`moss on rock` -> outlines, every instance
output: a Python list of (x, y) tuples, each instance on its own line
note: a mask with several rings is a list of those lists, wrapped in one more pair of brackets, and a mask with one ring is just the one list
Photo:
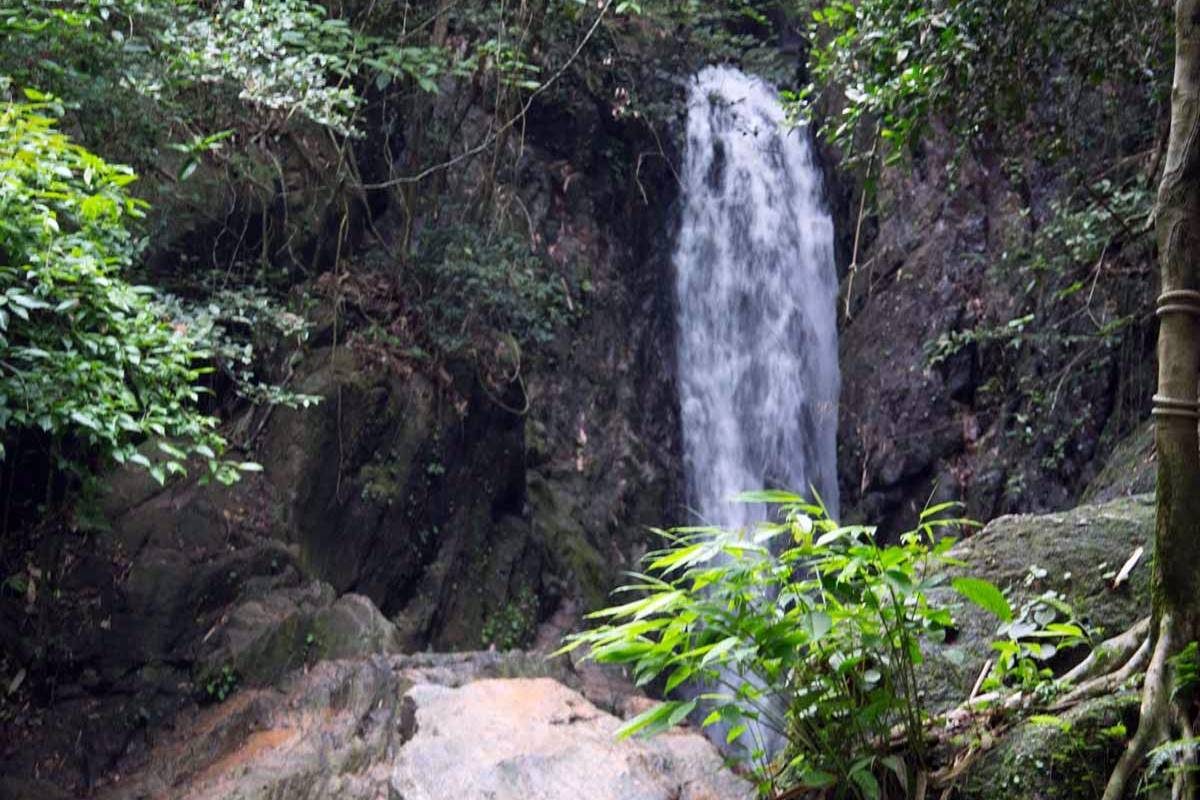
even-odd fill
[(528, 494), (535, 530), (545, 543), (556, 569), (562, 574), (589, 610), (605, 605), (608, 591), (612, 588), (616, 570), (614, 565), (608, 562), (590, 538), (580, 519), (581, 492), (586, 491), (582, 481), (572, 481), (568, 478), (551, 480), (532, 470), (529, 475)]
[[(1052, 514), (1004, 516), (992, 522), (984, 530), (957, 545), (951, 554), (967, 564), (950, 575), (969, 575), (989, 580), (1007, 593), (1014, 608), (1050, 589), (1063, 596), (1098, 640), (1120, 633), (1148, 612), (1151, 552), (1154, 528), (1153, 497), (1137, 496)], [(998, 624), (987, 612), (962, 601), (947, 585), (932, 592), (932, 599), (953, 606), (956, 632), (946, 643), (931, 648), (921, 671), (922, 685), (931, 707), (942, 709), (958, 704), (969, 693), (989, 653)], [(1146, 551), (1123, 586), (1114, 590), (1107, 575), (1119, 569), (1139, 545)]]
[(1127, 732), (1133, 729), (1139, 702), (1136, 692), (1123, 692), (1086, 702), (1058, 717), (1034, 716), (1016, 726), (971, 769), (955, 795), (956, 800), (1008, 800), (1013, 797), (1028, 800), (1092, 800), (1102, 795), (1108, 775), (1124, 748)]

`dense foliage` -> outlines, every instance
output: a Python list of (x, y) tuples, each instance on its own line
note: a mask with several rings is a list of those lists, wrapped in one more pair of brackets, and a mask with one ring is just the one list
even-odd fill
[(880, 544), (873, 526), (839, 526), (818, 506), (784, 491), (743, 493), (740, 501), (764, 503), (777, 514), (745, 531), (705, 527), (658, 531), (668, 546), (645, 557), (646, 569), (616, 593), (638, 593), (639, 598), (591, 614), (598, 627), (569, 637), (561, 653), (583, 646), (595, 661), (629, 665), (638, 685), (652, 684), (684, 697), (656, 705), (624, 725), (622, 734), (655, 734), (699, 714), (704, 727), (715, 727), (754, 768), (764, 797), (783, 791), (828, 790), (835, 796), (877, 800), (891, 784), (913, 797), (918, 775), (931, 773), (934, 759), (926, 741), (932, 718), (919, 676), (931, 645), (942, 641), (954, 623), (943, 585), (1000, 620), (993, 656), (979, 685), (999, 698), (1010, 692), (1051, 699), (1059, 689), (1047, 664), (1060, 650), (1088, 644), (1088, 636), (1066, 601), (1047, 591), (1014, 610), (1004, 592), (986, 580), (964, 576), (948, 580), (952, 570), (968, 566), (950, 556), (955, 531), (973, 523), (949, 515), (954, 503), (926, 508), (916, 529), (900, 535), (895, 544)]
[[(639, 685), (665, 678), (664, 691), (698, 685), (690, 699), (667, 701), (628, 722), (624, 734), (660, 732), (703, 708), (705, 726), (720, 725), (728, 742), (741, 741), (742, 751), (755, 762), (763, 793), (791, 787), (832, 788), (849, 796), (879, 797), (881, 772), (890, 772), (907, 788), (908, 768), (890, 749), (893, 728), (902, 729), (913, 767), (925, 766), (923, 727), (928, 719), (917, 685), (924, 641), (940, 639), (951, 623), (950, 611), (929, 600), (929, 591), (942, 580), (938, 568), (948, 565), (953, 538), (941, 535), (964, 521), (943, 516), (945, 506), (927, 509), (918, 529), (902, 535), (896, 545), (878, 545), (871, 527), (837, 525), (818, 507), (781, 491), (743, 494), (742, 501), (773, 503), (781, 518), (742, 532), (697, 527), (662, 533), (669, 546), (646, 557), (647, 574), (635, 574), (637, 582), (616, 591), (641, 593), (638, 599), (591, 614), (600, 626), (570, 638), (565, 651), (585, 644), (598, 662), (630, 664)], [(1007, 606), (1003, 596), (988, 583), (965, 584), (971, 599)], [(770, 757), (782, 741), (785, 755), (777, 761)]]
[[(0, 347), (0, 430), (38, 430), (50, 436), (57, 455), (65, 439), (84, 443), (85, 451), (145, 465), (160, 482), (168, 472), (181, 472), (185, 458), (199, 455), (219, 478), (230, 481), (237, 473), (217, 459), (225, 443), (215, 431), (216, 420), (196, 410), (204, 352), (189, 331), (177, 328), (153, 300), (149, 289), (130, 285), (125, 276), (138, 250), (126, 223), (142, 215), (143, 204), (127, 195), (125, 187), (135, 179), (130, 169), (110, 164), (71, 141), (55, 128), (56, 103), (28, 89), (29, 102), (7, 102), (0, 109)], [(152, 463), (136, 446), (149, 436), (165, 439), (161, 446), (169, 458), (163, 463)]]
[(1048, 4), (1034, 0), (996, 3), (985, 0), (867, 0), (855, 3), (838, 0), (815, 8), (811, 67), (817, 88), (844, 94), (830, 103), (838, 115), (824, 134), (850, 157), (861, 158), (883, 141), (889, 158), (904, 158), (934, 123), (945, 126), (963, 147), (986, 142), (1015, 144), (1023, 126), (1038, 121), (1038, 155), (1049, 158), (1103, 148), (1111, 155), (1121, 144), (1104, 125), (1127, 112), (1125, 92), (1134, 86), (1162, 114), (1165, 108), (1172, 44), (1169, 2), (1137, 3), (1128, 1)]

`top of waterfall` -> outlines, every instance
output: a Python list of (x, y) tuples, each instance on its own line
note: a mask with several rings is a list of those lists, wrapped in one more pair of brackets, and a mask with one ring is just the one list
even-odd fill
[(782, 127), (788, 122), (780, 104), (778, 89), (758, 76), (746, 73), (727, 65), (711, 65), (700, 70), (692, 79), (692, 83), (702, 91), (691, 93), (690, 104), (712, 102), (714, 98), (720, 98), (727, 103), (744, 105), (752, 114)]

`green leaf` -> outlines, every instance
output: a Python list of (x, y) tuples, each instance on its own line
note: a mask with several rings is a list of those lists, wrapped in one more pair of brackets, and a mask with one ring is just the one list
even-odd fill
[(734, 498), (734, 502), (747, 503), (788, 504), (798, 504), (804, 502), (804, 498), (793, 493), (776, 490), (743, 491)]
[(99, 431), (101, 426), (97, 419), (90, 414), (80, 411), (71, 411), (70, 418), (75, 422), (82, 426), (86, 427), (95, 431)]
[(971, 602), (992, 614), (1004, 622), (1012, 622), (1013, 614), (1010, 604), (1003, 594), (995, 585), (988, 581), (976, 578), (962, 577), (952, 580), (952, 586), (957, 592)]
[(723, 656), (739, 644), (740, 640), (737, 637), (731, 636), (724, 639), (719, 642), (706, 652), (701, 660), (700, 665), (702, 667), (714, 662), (719, 663), (722, 656)]
[(877, 780), (868, 768), (864, 768), (850, 773), (850, 778), (858, 787), (867, 800), (879, 800), (880, 796), (880, 786)]
[(664, 687), (663, 692), (668, 694), (688, 679), (695, 672), (692, 668), (685, 665), (677, 668), (668, 678)]
[(957, 501), (949, 501), (925, 508), (920, 515), (920, 521), (923, 522), (931, 518), (935, 517), (942, 512), (949, 509), (961, 507), (961, 503)]
[(646, 736), (653, 735), (669, 728), (687, 716), (696, 706), (697, 700), (693, 699), (689, 701), (669, 701), (659, 704), (636, 716), (627, 722), (617, 730), (616, 737), (623, 739), (639, 733)]
[(804, 620), (805, 624), (804, 626), (812, 641), (818, 641), (825, 637), (833, 627), (833, 621), (829, 614), (822, 611), (813, 611), (805, 616)]

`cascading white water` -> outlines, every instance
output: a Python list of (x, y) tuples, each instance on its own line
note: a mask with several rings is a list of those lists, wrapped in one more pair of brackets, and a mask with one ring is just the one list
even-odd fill
[(705, 523), (743, 527), (761, 518), (762, 509), (728, 502), (739, 491), (762, 488), (782, 488), (806, 495), (815, 486), (833, 514), (837, 514), (836, 430), (839, 383), (836, 329), (836, 273), (833, 260), (832, 222), (822, 203), (822, 186), (805, 128), (787, 130), (774, 88), (756, 78), (724, 66), (704, 68), (692, 81), (689, 93), (686, 152), (683, 175), (684, 209), (674, 257), (677, 274), (678, 366), (685, 464), (691, 505)]

